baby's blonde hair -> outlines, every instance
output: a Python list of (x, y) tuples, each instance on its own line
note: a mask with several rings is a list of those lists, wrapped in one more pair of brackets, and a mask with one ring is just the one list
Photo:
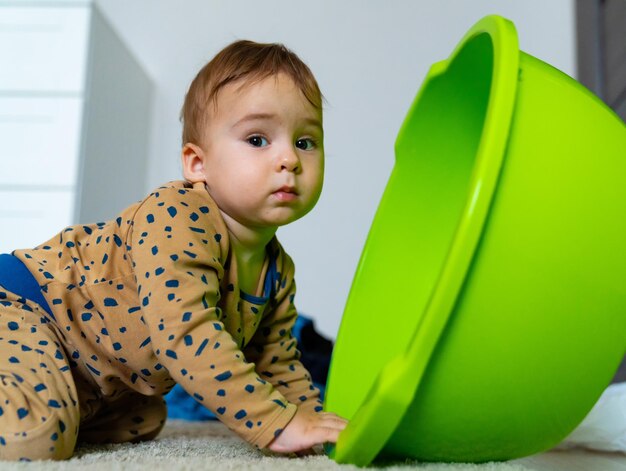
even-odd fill
[(309, 102), (317, 109), (321, 111), (323, 98), (317, 82), (308, 66), (294, 53), (283, 45), (276, 43), (259, 43), (247, 40), (239, 40), (222, 49), (215, 57), (200, 70), (192, 82), (186, 95), (180, 116), (183, 125), (182, 144), (191, 143), (201, 145), (203, 129), (207, 122), (209, 103), (217, 104), (217, 95), (226, 84), (245, 78), (251, 84), (282, 72), (291, 78)]

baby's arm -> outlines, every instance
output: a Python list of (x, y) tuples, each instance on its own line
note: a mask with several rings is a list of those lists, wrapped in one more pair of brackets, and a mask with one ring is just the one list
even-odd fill
[(256, 333), (244, 351), (248, 360), (254, 362), (258, 373), (269, 381), (291, 402), (298, 405), (298, 411), (284, 430), (269, 446), (271, 450), (280, 452), (304, 450), (325, 442), (336, 442), (339, 432), (345, 428), (347, 421), (332, 413), (323, 412), (318, 390), (314, 387), (309, 373), (299, 360), (301, 354), (297, 349), (297, 340), (290, 334), (297, 315), (294, 303), (295, 294), (294, 267), (289, 257), (284, 253), (283, 265), (279, 270), (281, 277), (276, 286), (275, 306), (265, 315)]
[[(200, 195), (174, 188), (163, 189), (146, 200), (135, 214), (132, 233), (126, 242), (137, 279), (141, 311), (133, 315), (142, 315), (151, 336), (144, 340), (139, 348), (151, 348), (173, 379), (198, 401), (215, 412), (222, 422), (248, 441), (260, 447), (266, 447), (294, 416), (297, 407), (290, 403), (270, 384), (258, 376), (252, 364), (248, 363), (221, 321), (223, 314), (217, 306), (226, 248), (223, 244), (225, 227), (219, 227), (219, 218), (212, 218), (206, 200)], [(139, 373), (138, 381), (144, 380)]]
[(292, 329), (297, 317), (297, 313), (294, 302), (296, 288), (294, 278), (294, 264), (285, 252), (278, 260), (283, 262), (276, 268), (281, 278), (275, 282), (275, 289), (276, 293), (255, 334), (244, 351), (247, 359), (255, 364), (257, 373), (263, 378), (270, 382), (291, 402), (307, 413), (322, 412), (322, 407), (318, 389), (314, 387), (309, 373), (299, 360), (301, 354), (297, 349), (297, 341), (292, 334)]

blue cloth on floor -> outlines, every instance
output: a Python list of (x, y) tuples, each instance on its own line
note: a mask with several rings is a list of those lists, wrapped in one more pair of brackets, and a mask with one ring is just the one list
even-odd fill
[[(297, 340), (301, 356), (300, 360), (311, 374), (314, 384), (320, 391), (320, 395), (323, 399), (333, 345), (331, 341), (321, 336), (315, 331), (313, 320), (306, 316), (299, 315), (292, 329), (292, 333)], [(216, 416), (208, 409), (199, 403), (184, 390), (180, 385), (176, 385), (165, 397), (167, 405), (169, 418), (190, 420), (194, 421), (217, 420)]]

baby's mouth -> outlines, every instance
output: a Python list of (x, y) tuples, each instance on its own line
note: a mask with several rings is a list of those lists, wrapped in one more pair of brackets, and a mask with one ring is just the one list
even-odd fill
[(284, 185), (275, 192), (275, 193), (280, 192), (289, 193), (297, 195), (298, 193), (296, 189), (292, 186)]
[(283, 201), (292, 201), (296, 199), (298, 195), (298, 193), (295, 187), (285, 185), (278, 189), (273, 194), (278, 200)]

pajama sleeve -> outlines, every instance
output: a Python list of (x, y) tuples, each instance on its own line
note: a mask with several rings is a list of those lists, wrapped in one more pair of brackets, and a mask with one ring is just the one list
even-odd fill
[(279, 268), (279, 276), (276, 297), (270, 306), (270, 311), (263, 319), (257, 331), (244, 351), (248, 360), (255, 363), (257, 373), (270, 382), (291, 402), (307, 413), (316, 413), (322, 410), (318, 389), (314, 387), (309, 373), (299, 360), (301, 354), (297, 349), (297, 341), (291, 332), (297, 316), (294, 300), (296, 290), (294, 278), (294, 265), (290, 258), (281, 250), (282, 254), (283, 266)]
[(134, 215), (132, 230), (128, 237), (127, 245), (136, 276), (142, 314), (150, 334), (149, 345), (173, 379), (199, 402), (214, 412), (221, 421), (247, 441), (261, 448), (267, 446), (292, 418), (296, 410), (270, 383), (259, 377), (253, 364), (249, 363), (231, 336), (225, 329), (221, 319), (224, 314), (217, 305), (220, 295), (219, 286), (224, 273), (223, 264), (227, 255), (226, 228), (214, 203), (208, 204), (206, 195), (195, 189), (163, 188), (147, 198)]

